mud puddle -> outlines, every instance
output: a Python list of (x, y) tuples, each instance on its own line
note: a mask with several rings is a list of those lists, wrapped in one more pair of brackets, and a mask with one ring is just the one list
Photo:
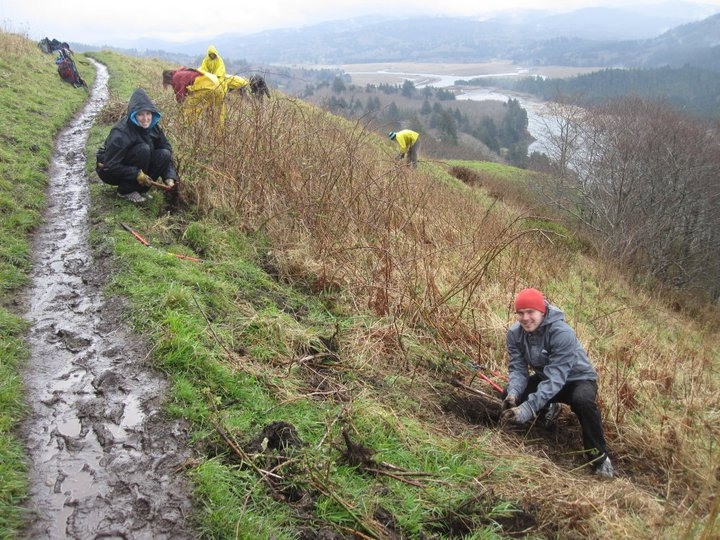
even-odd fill
[(95, 63), (97, 78), (85, 108), (57, 138), (49, 179), (48, 202), (44, 223), (35, 236), (32, 281), (26, 300), (31, 355), (24, 376), (27, 400), (32, 410), (23, 427), (28, 453), (32, 499), (28, 505), (31, 518), (24, 537), (34, 539), (187, 539), (199, 537), (189, 520), (193, 507), (188, 484), (181, 469), (189, 457), (184, 426), (161, 413), (166, 383), (149, 365), (146, 346), (121, 323), (122, 301), (103, 298), (102, 289), (109, 271), (105, 262), (94, 259), (88, 241), (90, 196), (85, 171), (85, 149), (90, 128), (108, 98), (106, 66)]

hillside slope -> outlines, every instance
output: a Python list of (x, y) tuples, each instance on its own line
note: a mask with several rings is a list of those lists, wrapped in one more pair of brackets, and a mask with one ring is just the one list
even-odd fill
[[(129, 300), (128, 318), (150, 345), (151, 361), (173, 379), (169, 410), (193, 424), (191, 439), (200, 457), (186, 467), (196, 489), (198, 522), (208, 538), (529, 538), (688, 537), (710, 533), (716, 525), (713, 433), (718, 429), (717, 334), (664, 308), (662, 300), (630, 287), (616, 270), (581, 253), (569, 232), (557, 227), (541, 210), (503, 205), (500, 187), (538, 180), (521, 171), (486, 163), (460, 164), (474, 173), (461, 184), (443, 163), (423, 162), (416, 172), (399, 165), (386, 141), (356, 125), (279, 94), (264, 103), (228, 100), (224, 126), (185, 122), (170, 95), (162, 91), (157, 63), (105, 52), (92, 54), (109, 67), (112, 100), (88, 144), (90, 158), (134, 86), (144, 85), (165, 111), (163, 122), (180, 158), (184, 208), (170, 207), (159, 195), (142, 207), (119, 201), (87, 166), (93, 197), (92, 233), (98, 256), (110, 257), (117, 272), (106, 294)], [(568, 313), (598, 368), (607, 434), (620, 475), (611, 483), (596, 479), (576, 459), (580, 435), (575, 417), (565, 410), (557, 430), (546, 432), (537, 427), (506, 432), (497, 428), (497, 400), (473, 370), (473, 362), (504, 371), (504, 330), (512, 318), (509, 305), (515, 291), (528, 284), (541, 288)], [(151, 251), (121, 228), (129, 222), (159, 249)], [(174, 251), (203, 258), (203, 265), (166, 255)]]

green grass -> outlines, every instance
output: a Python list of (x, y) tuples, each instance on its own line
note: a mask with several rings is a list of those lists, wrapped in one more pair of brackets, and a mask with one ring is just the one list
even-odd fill
[(522, 183), (532, 178), (535, 173), (527, 170), (504, 164), (486, 161), (449, 160), (445, 161), (449, 166), (460, 167), (464, 167), (479, 173), (484, 173), (511, 183)]
[[(0, 71), (6, 80), (0, 88), (0, 538), (15, 538), (25, 516), (21, 503), (27, 495), (25, 452), (21, 442), (16, 439), (13, 430), (25, 413), (26, 405), (23, 400), (23, 383), (19, 374), (29, 353), (23, 337), (28, 325), (16, 310), (16, 295), (27, 284), (31, 261), (30, 235), (40, 223), (45, 203), (44, 193), (55, 137), (85, 102), (88, 93), (63, 82), (58, 75), (53, 55), (43, 54), (35, 44), (20, 36), (0, 32)], [(75, 62), (89, 85), (94, 79), (94, 72), (84, 65), (82, 56), (78, 55)]]
[[(331, 335), (335, 324), (354, 325), (331, 314), (319, 297), (308, 297), (268, 279), (249, 259), (236, 259), (238, 251), (201, 248), (206, 253), (214, 252), (213, 264), (197, 264), (168, 257), (158, 250), (149, 250), (116, 226), (99, 237), (112, 242), (127, 271), (119, 273), (109, 291), (129, 295), (136, 307), (132, 314), (138, 328), (156, 344), (154, 354), (159, 366), (173, 377), (172, 411), (207, 429), (216, 422), (240, 439), (279, 419), (294, 425), (307, 444), (323, 439), (334, 442), (297, 459), (311, 463), (295, 470), (290, 480), (297, 490), (314, 493), (318, 500), (317, 519), (350, 529), (360, 527), (376, 505), (402, 517), (402, 526), (416, 532), (423, 517), (438, 506), (447, 505), (457, 486), (428, 489), (419, 497), (417, 488), (399, 482), (386, 492), (378, 493), (376, 478), (361, 475), (352, 467), (337, 467), (334, 446), (341, 444), (340, 427), (350, 424), (382, 460), (412, 469), (442, 462), (444, 480), (468, 484), (484, 454), (481, 448), (463, 446), (463, 459), (458, 459), (458, 448), (428, 436), (426, 428), (410, 420), (403, 426), (394, 426), (393, 412), (379, 405), (378, 397), (363, 390), (351, 365), (331, 383), (352, 397), (348, 406), (319, 407), (312, 399), (296, 397), (307, 384), (302, 368), (287, 362), (320, 341), (320, 337)], [(253, 538), (261, 531), (271, 531), (279, 538), (292, 538), (299, 523), (287, 516), (287, 508), (274, 502), (257, 476), (232, 465), (226, 448), (217, 456), (212, 456), (192, 472), (205, 509), (200, 519), (209, 538)], [(182, 239), (191, 241), (196, 248), (210, 239), (226, 239), (228, 233), (195, 223)], [(155, 245), (166, 246), (161, 234), (144, 233), (153, 208), (133, 209), (132, 221)], [(337, 501), (352, 500), (368, 506), (360, 512), (360, 524), (354, 512)], [(211, 430), (200, 438), (206, 443), (221, 444)], [(278, 373), (270, 369), (279, 363), (288, 366)], [(236, 366), (227, 365), (228, 355), (235, 356)], [(407, 408), (418, 408), (409, 397)], [(252, 257), (254, 249), (245, 249), (246, 256)], [(100, 194), (101, 207), (108, 198)], [(110, 226), (112, 220), (106, 217), (104, 224)]]

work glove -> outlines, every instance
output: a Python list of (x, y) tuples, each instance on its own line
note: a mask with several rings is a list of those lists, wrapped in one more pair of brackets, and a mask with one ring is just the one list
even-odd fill
[(531, 407), (525, 402), (519, 406), (508, 409), (502, 413), (500, 420), (500, 424), (503, 425), (510, 423), (520, 425), (527, 423), (533, 418), (534, 414)]
[(171, 178), (167, 178), (163, 180), (165, 184), (168, 188), (171, 188), (175, 186), (175, 180)]
[(508, 395), (503, 401), (501, 406), (501, 410), (504, 411), (517, 406), (517, 397), (514, 395)]
[(140, 185), (148, 187), (152, 185), (152, 178), (146, 174), (141, 170), (140, 169), (136, 178), (137, 181)]

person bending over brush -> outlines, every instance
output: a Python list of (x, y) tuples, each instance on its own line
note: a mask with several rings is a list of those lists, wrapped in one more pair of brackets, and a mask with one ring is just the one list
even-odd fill
[(419, 145), (419, 134), (411, 130), (407, 129), (396, 132), (392, 130), (389, 134), (389, 139), (397, 142), (400, 148), (399, 159), (403, 159), (407, 154), (407, 163), (413, 167), (417, 167)]
[(184, 67), (174, 70), (163, 70), (162, 75), (163, 89), (172, 86), (177, 103), (183, 103), (188, 95), (189, 89), (194, 84), (195, 80), (203, 75), (203, 73), (195, 69)]
[[(566, 403), (577, 416), (581, 426), (584, 451), (595, 474), (609, 478), (614, 477), (614, 471), (607, 453), (600, 412), (596, 403), (597, 385), (597, 374), (573, 329), (565, 322), (563, 310), (547, 302), (540, 290), (528, 288), (519, 292), (515, 300), (515, 310), (518, 320), (507, 331), (506, 339), (509, 358), (509, 382), (504, 394), (500, 424), (524, 424), (532, 420), (537, 414), (553, 416), (555, 404)], [(529, 368), (533, 369), (533, 374), (529, 375)]]
[(100, 179), (105, 183), (116, 186), (118, 195), (134, 203), (142, 202), (146, 199), (143, 195), (161, 177), (167, 187), (174, 187), (178, 177), (173, 160), (172, 148), (163, 130), (158, 124), (161, 114), (144, 89), (138, 88), (133, 93), (129, 101), (127, 114), (113, 126), (104, 143), (98, 150), (96, 156), (96, 171)]

